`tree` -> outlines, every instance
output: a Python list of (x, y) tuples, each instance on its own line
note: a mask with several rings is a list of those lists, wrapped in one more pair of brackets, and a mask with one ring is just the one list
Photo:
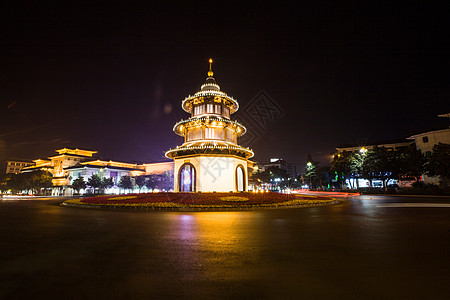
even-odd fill
[(93, 174), (88, 180), (87, 185), (91, 187), (94, 191), (94, 195), (96, 191), (96, 190), (102, 186), (102, 180), (97, 174)]
[(149, 189), (153, 190), (155, 189), (164, 190), (168, 191), (173, 189), (174, 185), (173, 176), (170, 172), (166, 172), (162, 174), (154, 174), (147, 176), (147, 180), (145, 184), (145, 186)]
[(23, 173), (19, 174), (10, 174), (9, 180), (7, 184), (7, 188), (11, 190), (12, 192), (16, 194), (24, 191), (28, 192), (32, 187), (30, 180), (31, 174), (32, 173)]
[(9, 174), (1, 174), (0, 177), (0, 193), (3, 193), (9, 190), (8, 181), (9, 183), (10, 178), (11, 177), (7, 175)]
[(434, 145), (432, 149), (433, 150), (430, 158), (426, 166), (426, 174), (430, 176), (440, 176), (447, 179), (450, 179), (450, 144), (439, 143)]
[(331, 180), (330, 179), (330, 167), (325, 166), (323, 167), (318, 167), (316, 171), (317, 187), (320, 189), (325, 189), (330, 187)]
[(174, 177), (172, 172), (167, 171), (160, 175), (160, 189), (162, 190), (169, 191), (174, 189)]
[(308, 154), (306, 159), (306, 163), (305, 168), (306, 172), (304, 175), (305, 180), (309, 187), (309, 189), (314, 189), (317, 184), (316, 185), (317, 169), (319, 163), (318, 161), (314, 161), (311, 155), (309, 154)]
[(139, 188), (139, 193), (140, 193), (142, 188), (146, 185), (146, 177), (144, 176), (139, 176), (135, 177), (135, 183)]
[(129, 176), (122, 176), (118, 184), (118, 187), (124, 189), (124, 190), (128, 190), (132, 188), (132, 184), (131, 177)]
[(105, 188), (106, 189), (114, 186), (113, 178), (109, 177), (109, 178), (102, 177), (104, 178), (101, 178), (101, 187), (103, 194), (104, 192)]
[(154, 190), (156, 187), (157, 189), (157, 182), (159, 178), (160, 177), (156, 174), (152, 174), (148, 176), (148, 179), (145, 184), (148, 190), (149, 189)]
[(389, 151), (383, 147), (375, 147), (368, 151), (365, 158), (362, 166), (362, 170), (363, 176), (371, 181), (374, 179), (380, 179), (383, 184), (383, 188), (386, 188), (387, 181), (390, 179), (397, 178), (400, 172), (400, 156), (398, 151)]
[(73, 188), (79, 195), (79, 193), (81, 189), (85, 189), (87, 185), (83, 177), (81, 176), (74, 180), (71, 186), (71, 188)]
[(401, 155), (400, 160), (400, 171), (401, 175), (410, 177), (414, 177), (416, 181), (419, 181), (420, 176), (424, 173), (425, 169), (426, 158), (425, 157), (421, 150), (417, 149), (414, 145), (409, 146)]
[[(30, 173), (29, 178), (30, 184), (32, 189), (36, 190), (37, 194), (40, 194), (41, 190), (44, 189), (50, 188), (53, 184), (52, 183), (52, 179), (53, 177), (51, 173), (47, 171), (46, 171), (41, 170)], [(22, 174), (19, 175), (21, 175), (28, 174), (26, 173)]]
[[(341, 188), (344, 188), (346, 184), (346, 180), (348, 179), (352, 189), (359, 189), (359, 184), (358, 179), (361, 175), (362, 171), (362, 166), (366, 156), (366, 153), (363, 147), (364, 151), (358, 152), (354, 152), (344, 151), (335, 155), (330, 163), (331, 169), (335, 174), (337, 180)], [(353, 184), (353, 178), (355, 183), (355, 187)]]
[(331, 170), (335, 172), (337, 178), (336, 178), (341, 188), (344, 188), (345, 186), (346, 179), (350, 179), (352, 177), (353, 171), (352, 165), (353, 159), (352, 152), (346, 151), (342, 151), (344, 152), (339, 153), (332, 158), (334, 159), (330, 162)]
[(255, 185), (257, 185), (263, 183), (267, 183), (270, 181), (270, 177), (271, 177), (270, 173), (266, 171), (258, 171), (258, 172), (251, 174), (251, 178), (248, 180), (250, 181)]

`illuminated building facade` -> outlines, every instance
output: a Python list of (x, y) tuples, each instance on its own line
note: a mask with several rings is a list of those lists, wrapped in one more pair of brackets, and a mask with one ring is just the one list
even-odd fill
[(184, 137), (184, 144), (166, 152), (166, 157), (174, 159), (174, 190), (182, 192), (229, 192), (246, 191), (248, 187), (248, 174), (249, 160), (253, 155), (253, 151), (247, 148), (242, 147), (237, 144), (237, 138), (245, 134), (246, 128), (238, 122), (231, 120), (230, 116), (238, 110), (239, 106), (237, 101), (222, 91), (213, 76), (212, 65), (211, 58), (208, 75), (200, 90), (192, 96), (189, 96), (182, 101), (182, 108), (192, 116), (188, 119), (178, 122), (173, 129), (176, 134)]
[(82, 177), (86, 183), (92, 175), (97, 175), (102, 178), (112, 178), (113, 186), (104, 191), (108, 194), (118, 194), (121, 190), (116, 186), (123, 176), (128, 176), (132, 177), (144, 175), (155, 175), (168, 174), (172, 175), (173, 171), (173, 162), (167, 162), (139, 164), (113, 161), (111, 160), (101, 160), (96, 157), (97, 151), (64, 148), (55, 151), (59, 154), (43, 159), (32, 160), (34, 165), (21, 169), (21, 172), (31, 172), (39, 170), (49, 171), (53, 176), (52, 181), (53, 186), (52, 195), (72, 195), (73, 191), (70, 187), (74, 180), (80, 177)]
[[(426, 132), (414, 135), (408, 138), (415, 141), (416, 147), (423, 152), (428, 159), (431, 155), (433, 150), (433, 146), (439, 143), (450, 144), (450, 128), (445, 129)], [(430, 184), (440, 184), (440, 182), (446, 182), (445, 178), (438, 176), (434, 177), (423, 174), (422, 178), (425, 183)]]
[(93, 151), (78, 149), (74, 149), (62, 148), (64, 149), (54, 150), (59, 154), (52, 156), (48, 157), (48, 159), (39, 159), (33, 160), (34, 165), (23, 169), (22, 172), (32, 172), (38, 170), (42, 170), (50, 172), (53, 175), (52, 184), (56, 187), (53, 192), (54, 194), (65, 193), (64, 188), (70, 185), (70, 181), (67, 173), (66, 168), (74, 166), (78, 164), (87, 160), (92, 160), (94, 155), (98, 151)]

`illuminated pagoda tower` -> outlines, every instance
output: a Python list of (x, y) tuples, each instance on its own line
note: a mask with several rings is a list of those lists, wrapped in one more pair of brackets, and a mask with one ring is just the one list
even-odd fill
[(191, 118), (178, 122), (173, 129), (175, 133), (184, 137), (184, 143), (174, 149), (168, 150), (165, 155), (174, 160), (174, 190), (182, 192), (226, 192), (247, 191), (248, 173), (247, 169), (248, 159), (254, 155), (252, 150), (237, 145), (237, 137), (244, 135), (246, 131), (245, 127), (239, 123), (230, 119), (230, 115), (236, 112), (239, 106), (237, 101), (222, 91), (213, 77), (212, 64), (212, 59), (210, 59), (208, 76), (198, 92), (182, 100), (182, 107), (186, 112), (191, 114)]

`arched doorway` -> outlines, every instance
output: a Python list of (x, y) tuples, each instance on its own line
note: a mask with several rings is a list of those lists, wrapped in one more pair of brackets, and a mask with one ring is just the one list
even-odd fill
[(246, 189), (246, 180), (244, 167), (242, 165), (238, 165), (236, 169), (236, 190), (239, 191), (245, 191)]
[(177, 189), (181, 192), (190, 192), (195, 191), (196, 181), (196, 173), (195, 169), (193, 165), (189, 163), (185, 163), (180, 167), (178, 177), (178, 183), (179, 189)]

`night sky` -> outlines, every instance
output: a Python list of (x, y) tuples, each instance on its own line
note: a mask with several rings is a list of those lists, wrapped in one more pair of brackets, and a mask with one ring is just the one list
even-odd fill
[(76, 147), (97, 150), (104, 159), (127, 161), (155, 162), (165, 160), (164, 151), (181, 144), (183, 139), (172, 132), (173, 124), (189, 116), (181, 108), (181, 102), (186, 96), (194, 94), (205, 80), (210, 56), (214, 59), (214, 76), (222, 90), (239, 101), (241, 108), (233, 117), (252, 129), (242, 109), (260, 92), (264, 91), (283, 110), (282, 117), (273, 118), (250, 146), (255, 152), (257, 161), (265, 161), (272, 157), (280, 157), (303, 166), (307, 153), (325, 164), (336, 146), (344, 144), (362, 144), (373, 141), (403, 139), (416, 133), (448, 127), (449, 121), (436, 115), (450, 112), (448, 25), (449, 8), (409, 1), (401, 5), (378, 1), (355, 4), (320, 4), (315, 1), (291, 4), (273, 1), (272, 5), (212, 1), (197, 3), (167, 1), (163, 4), (139, 5), (131, 1), (72, 1), (56, 1), (48, 3), (41, 1), (7, 1), (0, 5), (0, 160), (7, 158), (43, 158), (55, 154), (54, 150), (65, 147)]

